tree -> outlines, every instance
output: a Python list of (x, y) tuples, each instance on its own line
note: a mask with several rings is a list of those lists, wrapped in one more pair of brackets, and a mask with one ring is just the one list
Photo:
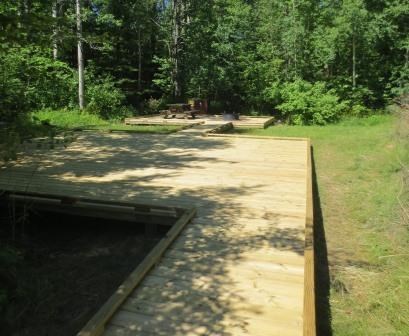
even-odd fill
[(357, 67), (359, 48), (363, 46), (368, 36), (369, 21), (368, 12), (365, 7), (363, 0), (344, 0), (342, 4), (339, 14), (336, 19), (335, 23), (338, 35), (338, 39), (339, 43), (346, 43), (350, 45), (351, 54), (351, 77), (352, 87), (355, 88), (357, 82), (358, 72)]
[[(409, 78), (408, 5), (405, 0), (346, 0), (342, 1), (318, 0), (149, 0), (134, 1), (130, 0), (2, 0), (0, 4), (0, 53), (3, 75), (2, 90), (10, 111), (28, 110), (48, 105), (59, 106), (78, 103), (81, 109), (85, 107), (85, 100), (95, 102), (97, 93), (100, 99), (102, 87), (121, 90), (116, 97), (126, 96), (125, 102), (141, 110), (150, 98), (161, 98), (163, 102), (183, 99), (189, 96), (204, 96), (212, 102), (217, 111), (254, 109), (265, 112), (273, 112), (283, 101), (285, 86), (301, 79), (310, 83), (325, 82), (327, 89), (335, 89), (339, 97), (350, 102), (379, 107), (389, 98), (406, 89)], [(51, 68), (56, 89), (49, 95), (41, 94), (39, 80), (28, 75), (48, 77), (46, 69)], [(78, 93), (66, 88), (70, 97), (60, 97), (62, 84), (70, 71), (78, 74)], [(114, 114), (119, 100), (113, 97), (109, 115)], [(24, 97), (18, 105), (12, 92), (23, 92)], [(61, 104), (43, 101), (45, 96), (58, 98)], [(6, 64), (14, 70), (6, 74)]]
[(52, 17), (54, 20), (53, 34), (52, 38), (53, 50), (53, 56), (56, 61), (58, 58), (58, 28), (57, 24), (58, 12), (58, 0), (54, 0), (52, 6)]
[(79, 106), (80, 110), (84, 109), (85, 104), (84, 99), (85, 101), (84, 84), (84, 64), (82, 34), (82, 28), (81, 5), (81, 0), (76, 0), (76, 11), (77, 33), (77, 41), (78, 63), (78, 92)]

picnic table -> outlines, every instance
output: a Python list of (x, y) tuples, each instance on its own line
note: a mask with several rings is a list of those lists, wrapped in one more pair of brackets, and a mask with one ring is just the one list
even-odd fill
[(191, 104), (181, 103), (176, 103), (174, 104), (168, 104), (168, 110), (163, 110), (162, 109), (161, 114), (163, 114), (165, 119), (170, 118), (168, 117), (174, 118), (179, 117), (186, 118), (190, 116), (194, 120), (196, 116), (200, 111), (201, 110), (197, 110), (191, 109)]

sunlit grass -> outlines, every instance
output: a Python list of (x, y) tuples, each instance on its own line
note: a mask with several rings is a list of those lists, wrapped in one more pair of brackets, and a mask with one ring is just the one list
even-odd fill
[(94, 114), (77, 110), (43, 110), (32, 113), (32, 116), (35, 120), (64, 129), (79, 130), (113, 131), (119, 131), (141, 133), (153, 133), (166, 134), (176, 132), (182, 129), (182, 126), (170, 125), (154, 125), (150, 126), (132, 125), (126, 125), (119, 120), (105, 120)]

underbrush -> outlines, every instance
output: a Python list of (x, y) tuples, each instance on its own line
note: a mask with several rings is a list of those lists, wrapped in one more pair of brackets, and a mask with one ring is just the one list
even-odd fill
[(42, 123), (40, 122), (34, 122), (28, 118), (24, 117), (18, 118), (12, 123), (1, 125), (0, 130), (0, 163), (3, 161), (15, 160), (21, 144), (29, 139), (37, 137), (47, 137), (53, 139), (59, 131), (58, 129)]
[[(315, 166), (328, 254), (330, 278), (330, 292), (316, 295), (329, 295), (331, 326), (335, 335), (409, 335), (409, 248), (408, 201), (409, 189), (408, 185), (409, 149), (409, 111), (401, 111), (394, 115), (375, 115), (365, 118), (350, 118), (325, 127), (315, 126), (274, 126), (264, 130), (239, 130), (235, 132), (254, 135), (301, 137), (311, 137), (314, 150)], [(328, 322), (320, 320), (318, 315), (319, 326)], [(318, 283), (324, 279), (317, 278)]]

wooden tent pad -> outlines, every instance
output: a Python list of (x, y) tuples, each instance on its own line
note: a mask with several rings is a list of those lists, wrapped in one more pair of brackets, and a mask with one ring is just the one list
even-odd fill
[(70, 196), (188, 208), (195, 207), (197, 211), (195, 218), (185, 228), (137, 286), (99, 329), (89, 333), (85, 328), (80, 335), (224, 335), (315, 335), (313, 283), (312, 217), (310, 151), (308, 140), (246, 138), (211, 136), (207, 137), (178, 134), (167, 136), (124, 134), (82, 134), (67, 149), (35, 150), (15, 164), (0, 168), (0, 189), (62, 194)]

